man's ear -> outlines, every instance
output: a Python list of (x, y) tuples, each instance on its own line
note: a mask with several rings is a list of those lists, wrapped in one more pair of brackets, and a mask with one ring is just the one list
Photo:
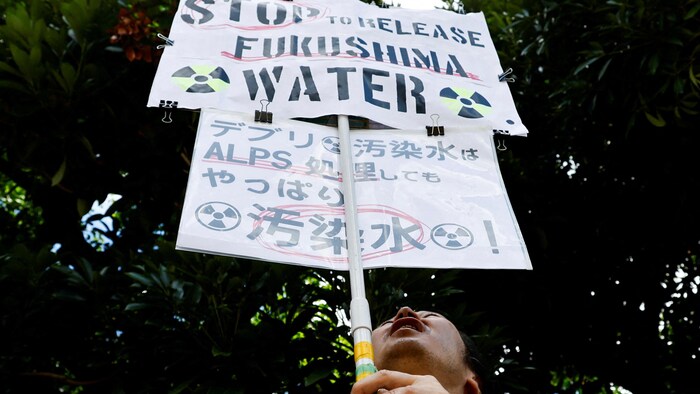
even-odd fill
[(469, 375), (471, 376), (467, 377), (465, 382), (464, 389), (464, 394), (481, 394), (480, 385), (480, 378), (474, 375)]

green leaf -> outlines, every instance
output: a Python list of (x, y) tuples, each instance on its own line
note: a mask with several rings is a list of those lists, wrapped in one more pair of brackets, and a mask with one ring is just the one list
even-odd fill
[(37, 45), (32, 47), (29, 53), (29, 60), (31, 76), (31, 80), (37, 80), (41, 75), (43, 71), (43, 66), (41, 61), (42, 57), (41, 45)]
[(329, 376), (332, 372), (332, 370), (317, 370), (315, 371), (314, 371), (309, 375), (304, 378), (304, 383), (306, 387), (310, 386), (314, 384), (320, 380), (325, 378)]
[(693, 85), (697, 87), (700, 87), (700, 74), (696, 75), (694, 72), (692, 63), (689, 68), (689, 77)]
[(22, 49), (15, 45), (10, 44), (10, 49), (13, 59), (19, 70), (21, 76), (28, 80), (32, 78), (29, 77), (32, 73), (30, 69), (31, 68), (30, 63), (29, 54)]
[(50, 29), (46, 29), (43, 37), (45, 42), (49, 45), (54, 53), (59, 54), (66, 50), (66, 34), (65, 29), (58, 30)]
[(170, 287), (171, 285), (171, 281), (169, 273), (167, 267), (166, 267), (162, 265), (160, 266), (159, 275), (159, 281), (158, 281), (164, 289)]
[(700, 10), (700, 3), (697, 3), (692, 9), (688, 11), (684, 17), (684, 20), (688, 20), (693, 18)]
[(651, 74), (655, 74), (658, 68), (660, 62), (660, 58), (658, 54), (656, 52), (655, 55), (654, 53), (649, 61), (649, 63), (648, 67)]
[(83, 272), (82, 277), (83, 278), (86, 285), (90, 285), (94, 281), (95, 277), (94, 271), (92, 265), (87, 259), (82, 258), (78, 260), (79, 265), (82, 269)]
[(62, 3), (60, 9), (70, 29), (69, 34), (82, 48), (87, 44), (87, 37), (88, 29), (94, 21), (95, 16), (99, 14), (99, 11), (102, 4), (100, 0), (72, 0), (72, 1)]
[(14, 67), (4, 62), (0, 62), (0, 71), (3, 71), (14, 75), (22, 78), (22, 74)]
[(152, 307), (152, 305), (151, 304), (143, 303), (129, 303), (124, 309), (124, 311), (135, 311), (147, 309)]
[(46, 24), (43, 19), (34, 19), (32, 25), (32, 34), (29, 41), (32, 47), (40, 47), (40, 43), (46, 29)]
[(89, 212), (91, 207), (90, 203), (86, 200), (82, 198), (78, 198), (76, 203), (78, 212), (79, 213), (81, 217), (88, 213)]
[(598, 77), (598, 79), (599, 81), (603, 79), (605, 73), (612, 60), (612, 58), (609, 58), (605, 63), (599, 72)]
[(82, 296), (73, 292), (66, 290), (60, 290), (54, 293), (53, 292), (53, 297), (58, 300), (76, 302), (84, 302), (86, 301), (85, 297)]
[(126, 275), (134, 280), (147, 287), (149, 287), (153, 285), (153, 281), (149, 278), (141, 274), (133, 272), (127, 272)]
[(231, 356), (231, 352), (229, 351), (225, 351), (219, 348), (218, 346), (214, 345), (211, 350), (213, 356), (216, 357), (227, 357)]
[(654, 116), (648, 112), (645, 112), (645, 115), (648, 121), (653, 125), (657, 127), (664, 127), (666, 124), (665, 120), (657, 113), (657, 116)]
[(80, 141), (82, 144), (86, 149), (92, 158), (95, 159), (96, 157), (94, 150), (91, 143), (85, 136), (81, 135), (80, 137)]
[(177, 386), (169, 390), (169, 394), (179, 394), (186, 391), (189, 391), (191, 386), (193, 382), (193, 380), (186, 380)]
[(31, 34), (31, 28), (32, 22), (25, 8), (19, 4), (13, 9), (8, 9), (5, 17), (7, 30), (5, 32), (12, 40), (21, 43), (25, 47), (29, 47), (29, 43), (27, 39)]
[(62, 62), (59, 67), (60, 73), (54, 70), (52, 72), (54, 78), (64, 91), (69, 95), (73, 92), (74, 86), (77, 79), (77, 73), (75, 69), (72, 65), (68, 63)]
[(599, 59), (601, 58), (599, 57), (594, 57), (587, 60), (583, 63), (581, 64), (575, 69), (574, 74), (575, 75), (579, 74), (581, 71), (587, 68), (593, 63)]
[(87, 5), (85, 0), (76, 0), (68, 2), (62, 3), (60, 9), (62, 14), (72, 33), (73, 38), (80, 44), (82, 44), (83, 38), (83, 31), (89, 22), (86, 10)]
[(59, 184), (62, 180), (65, 174), (66, 169), (67, 165), (67, 161), (64, 157), (64, 159), (56, 173), (52, 176), (51, 182), (51, 186), (55, 186)]
[(22, 84), (17, 82), (4, 80), (0, 80), (0, 89), (12, 90), (17, 92), (26, 93), (30, 93), (30, 91), (26, 89), (25, 85)]

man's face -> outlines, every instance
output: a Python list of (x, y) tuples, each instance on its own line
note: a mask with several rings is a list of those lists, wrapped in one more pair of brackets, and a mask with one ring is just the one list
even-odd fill
[(426, 367), (440, 369), (444, 372), (458, 373), (461, 375), (466, 369), (463, 359), (465, 349), (464, 344), (456, 327), (443, 316), (435, 312), (425, 311), (416, 312), (408, 307), (403, 307), (393, 318), (381, 324), (373, 331), (372, 340), (375, 356), (375, 365), (380, 369), (388, 369), (411, 373), (417, 373), (424, 371)]

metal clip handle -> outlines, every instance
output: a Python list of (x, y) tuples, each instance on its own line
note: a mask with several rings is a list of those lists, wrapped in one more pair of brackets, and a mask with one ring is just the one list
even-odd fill
[(512, 74), (513, 70), (512, 68), (508, 68), (508, 69), (498, 76), (499, 81), (502, 82), (504, 81), (512, 83), (515, 82), (515, 78), (511, 77), (508, 77), (508, 75)]
[(166, 47), (167, 46), (172, 46), (174, 45), (174, 41), (160, 33), (158, 33), (157, 36), (164, 41), (165, 41), (165, 43), (157, 46), (157, 49), (162, 49)]

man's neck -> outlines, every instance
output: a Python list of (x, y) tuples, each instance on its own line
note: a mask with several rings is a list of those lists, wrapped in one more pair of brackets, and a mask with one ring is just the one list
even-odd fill
[(464, 394), (464, 383), (466, 379), (463, 371), (448, 367), (446, 368), (428, 360), (417, 362), (415, 358), (410, 358), (403, 359), (392, 359), (389, 365), (382, 365), (383, 369), (393, 370), (415, 375), (430, 375), (436, 378), (445, 389), (451, 394)]

